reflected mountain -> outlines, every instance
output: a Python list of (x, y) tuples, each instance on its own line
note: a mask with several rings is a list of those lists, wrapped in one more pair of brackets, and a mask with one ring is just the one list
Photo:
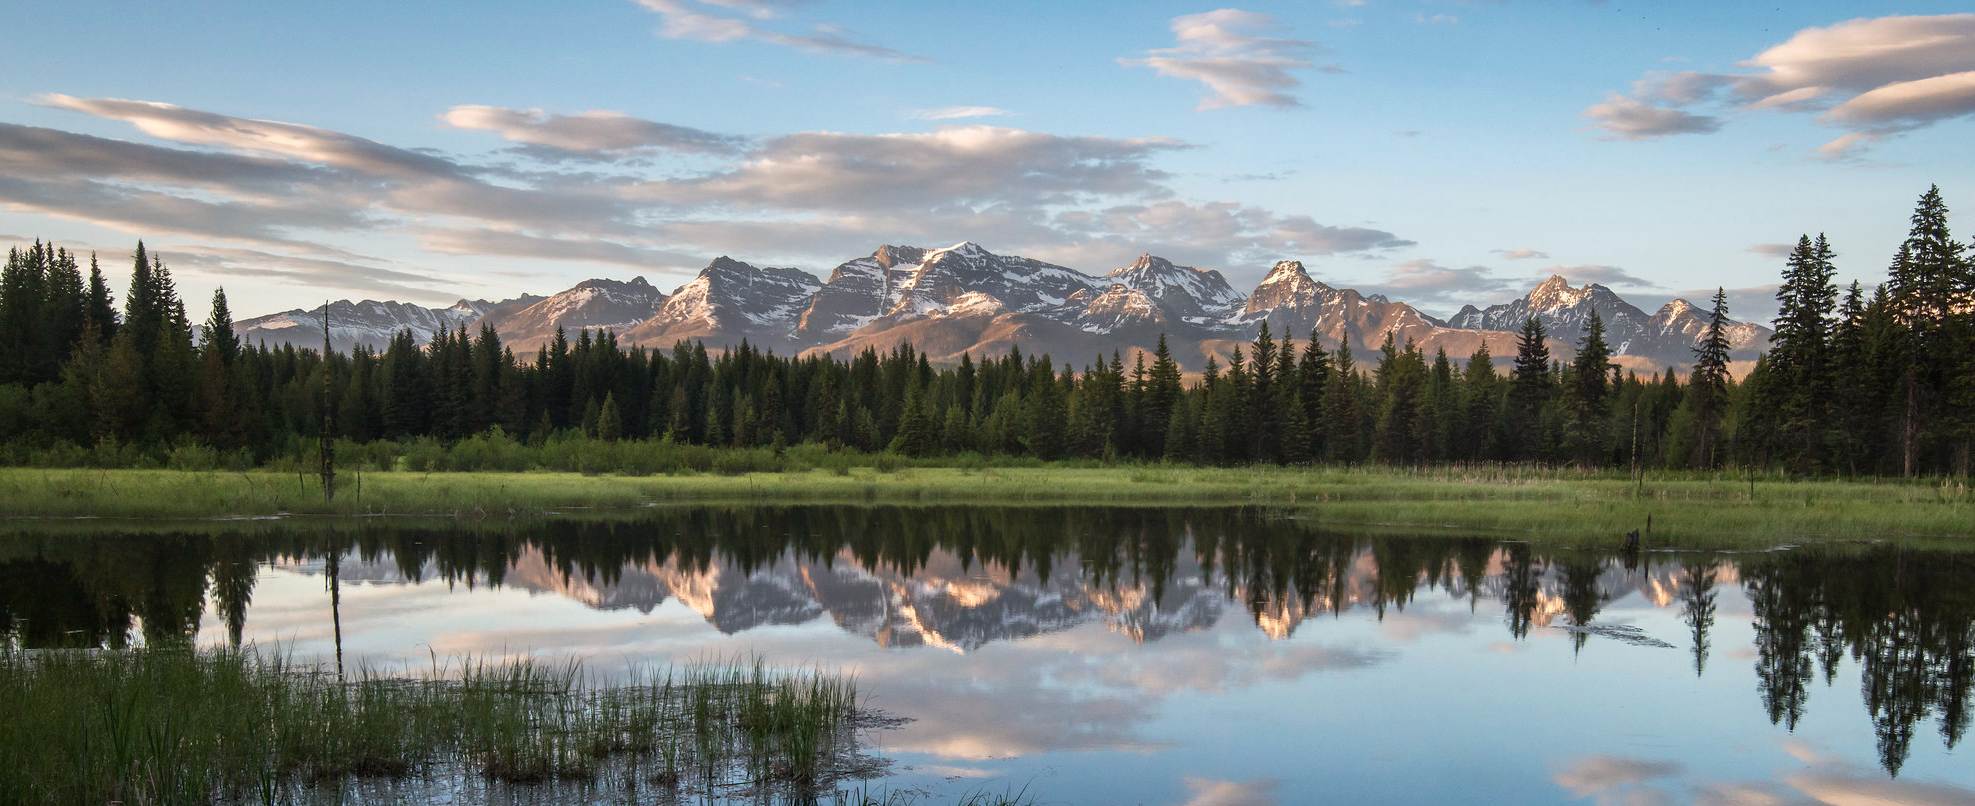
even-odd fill
[[(1383, 622), (1426, 597), (1476, 613), (1496, 610), (1511, 641), (1523, 641), (1552, 624), (1595, 625), (1612, 607), (1668, 609), (1689, 633), (1657, 637), (1685, 644), (1697, 676), (1710, 669), (1712, 633), (1725, 592), (1747, 605), (1755, 635), (1750, 654), (1760, 703), (1770, 722), (1792, 731), (1802, 721), (1813, 687), (1832, 682), (1847, 659), (1856, 664), (1885, 770), (1898, 774), (1917, 728), (1931, 719), (1950, 748), (1967, 732), (1975, 656), (1975, 556), (1881, 546), (1720, 556), (1651, 553), (1626, 557), (1481, 539), (1369, 536), (1333, 533), (1310, 519), (1253, 509), (799, 507), (763, 508), (660, 508), (628, 521), (555, 520), (499, 529), (269, 526), (211, 534), (65, 534), (0, 537), (0, 635), (18, 647), (106, 647), (195, 641), (208, 606), (238, 643), (257, 585), (268, 571), (325, 577), (333, 559), (339, 585), (517, 589), (578, 602), (589, 608), (654, 613), (671, 599), (729, 636), (768, 626), (828, 623), (878, 646), (905, 652), (934, 648), (962, 654), (1099, 624), (1130, 647), (1212, 630), (1238, 608), (1261, 635), (1286, 641), (1350, 612)], [(1565, 636), (1576, 653), (1615, 651), (1585, 631)]]

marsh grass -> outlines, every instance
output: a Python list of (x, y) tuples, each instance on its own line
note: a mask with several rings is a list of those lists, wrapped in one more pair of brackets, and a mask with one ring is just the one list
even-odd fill
[(360, 669), (348, 677), (258, 650), (31, 651), (0, 647), (0, 798), (0, 803), (130, 803), (293, 802), (378, 781), (433, 793), (499, 786), (562, 786), (574, 791), (627, 794), (804, 793), (877, 769), (856, 751), (857, 701), (852, 681), (816, 672), (775, 673), (758, 662), (701, 665), (644, 674), (610, 685), (591, 685), (578, 665), (528, 661), (460, 661), (415, 676)]
[[(1839, 540), (1911, 540), (1948, 546), (1975, 536), (1975, 498), (1960, 480), (1864, 480), (1800, 479), (1781, 476), (1681, 473), (1650, 473), (1641, 481), (1610, 473), (1517, 466), (1436, 467), (1197, 468), (1160, 465), (1093, 466), (1055, 465), (1035, 467), (850, 467), (763, 473), (640, 476), (563, 473), (370, 473), (346, 475), (334, 503), (326, 503), (311, 477), (266, 472), (0, 469), (0, 515), (36, 518), (238, 518), (279, 514), (432, 515), (485, 522), (571, 513), (628, 512), (668, 504), (951, 504), (1234, 505), (1277, 507), (1328, 526), (1401, 528), (1422, 534), (1448, 532), (1602, 544), (1651, 520), (1653, 540), (1692, 548), (1727, 548)], [(0, 528), (46, 528), (17, 520)]]

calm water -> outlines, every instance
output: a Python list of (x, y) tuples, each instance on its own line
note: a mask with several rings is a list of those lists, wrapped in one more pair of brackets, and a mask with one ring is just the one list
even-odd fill
[(1728, 555), (1650, 552), (1634, 560), (1478, 539), (1374, 537), (1327, 532), (1309, 520), (1252, 510), (799, 508), (658, 510), (625, 522), (560, 521), (487, 531), (272, 523), (208, 534), (69, 534), (0, 538), (0, 631), (24, 646), (276, 642), (307, 654), (347, 661), (428, 667), (431, 656), (520, 654), (585, 659), (591, 671), (754, 654), (774, 664), (853, 670), (875, 706), (910, 722), (869, 737), (894, 774), (870, 786), (948, 796), (1025, 788), (1043, 802), (1197, 804), (1332, 802), (1975, 802), (1975, 765), (1963, 740), (1975, 667), (1975, 556), (1865, 546)]

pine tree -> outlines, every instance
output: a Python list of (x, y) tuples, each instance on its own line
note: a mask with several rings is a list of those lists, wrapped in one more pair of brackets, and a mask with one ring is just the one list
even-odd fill
[(1308, 453), (1313, 459), (1323, 456), (1327, 428), (1324, 421), (1323, 410), (1326, 393), (1326, 386), (1330, 378), (1330, 356), (1322, 346), (1317, 331), (1314, 327), (1306, 343), (1297, 370), (1299, 395), (1304, 407), (1304, 418), (1311, 437)]
[(0, 384), (20, 384), (24, 386), (36, 382), (34, 367), (38, 339), (39, 319), (44, 300), (42, 286), (44, 275), (40, 263), (41, 245), (38, 240), (27, 253), (15, 248), (10, 250), (4, 271), (0, 273)]
[(1554, 385), (1545, 328), (1534, 316), (1527, 318), (1517, 339), (1517, 353), (1512, 373), (1508, 404), (1505, 411), (1505, 437), (1510, 446), (1508, 459), (1518, 460), (1541, 459), (1546, 441), (1542, 431), (1543, 416), (1552, 396)]
[(1154, 360), (1147, 378), (1143, 410), (1139, 415), (1148, 430), (1157, 432), (1155, 438), (1149, 441), (1145, 449), (1148, 456), (1157, 457), (1167, 454), (1163, 442), (1169, 432), (1172, 413), (1184, 394), (1180, 368), (1170, 352), (1164, 333), (1159, 336), (1154, 353)]
[(939, 447), (941, 442), (940, 425), (934, 421), (926, 394), (920, 384), (914, 382), (908, 388), (899, 426), (889, 446), (891, 452), (915, 457), (932, 455)]
[(36, 383), (52, 382), (59, 378), (61, 367), (75, 347), (83, 328), (87, 307), (87, 291), (74, 256), (64, 249), (56, 249), (51, 243), (46, 252), (44, 275), (41, 285), (42, 299), (34, 360)]
[(233, 366), (239, 355), (238, 337), (232, 331), (233, 324), (224, 289), (215, 289), (208, 319), (203, 328), (204, 342), (199, 351), (200, 366), (196, 393), (198, 400), (197, 411), (203, 435), (208, 444), (225, 449), (239, 447), (244, 441), (243, 414), (238, 408), (234, 385)]
[(1728, 370), (1730, 345), (1725, 331), (1728, 315), (1727, 299), (1724, 288), (1719, 287), (1713, 298), (1707, 330), (1694, 347), (1695, 363), (1690, 376), (1687, 403), (1692, 413), (1692, 430), (1691, 443), (1694, 447), (1693, 463), (1704, 468), (1717, 467), (1717, 451), (1728, 404)]
[(1774, 407), (1762, 414), (1773, 418), (1773, 450), (1792, 464), (1804, 468), (1814, 467), (1822, 460), (1832, 386), (1829, 362), (1829, 334), (1836, 304), (1833, 255), (1823, 234), (1814, 241), (1803, 235), (1787, 261), (1777, 293), (1778, 308), (1761, 396)]
[(1467, 361), (1462, 381), (1462, 412), (1458, 440), (1458, 455), (1468, 460), (1494, 459), (1499, 441), (1494, 432), (1501, 397), (1500, 384), (1487, 343), (1484, 339)]
[(1364, 459), (1363, 425), (1359, 397), (1360, 378), (1348, 344), (1340, 344), (1333, 358), (1333, 370), (1324, 390), (1323, 420), (1326, 433), (1324, 439), (1327, 457), (1331, 462), (1354, 463)]
[(233, 322), (225, 293), (223, 288), (216, 288), (211, 303), (211, 309), (206, 323), (203, 328), (204, 351), (216, 353), (225, 366), (230, 367), (238, 355), (240, 349), (239, 338), (233, 331)]
[(1604, 338), (1605, 329), (1600, 317), (1594, 309), (1590, 314), (1572, 366), (1566, 441), (1571, 455), (1580, 462), (1595, 465), (1603, 463), (1607, 443), (1612, 388), (1610, 383), (1611, 351)]
[(99, 267), (96, 254), (92, 252), (90, 260), (90, 267), (85, 315), (85, 327), (92, 322), (103, 346), (107, 346), (116, 333), (118, 326), (118, 320), (114, 305), (114, 301), (106, 280)]
[(596, 438), (607, 441), (615, 441), (623, 437), (623, 420), (613, 392), (607, 392), (596, 416)]

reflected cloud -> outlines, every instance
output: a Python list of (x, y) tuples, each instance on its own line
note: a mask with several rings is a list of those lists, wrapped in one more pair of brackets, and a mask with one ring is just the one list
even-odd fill
[(1186, 777), (1184, 783), (1191, 795), (1184, 806), (1271, 806), (1279, 801), (1274, 794), (1279, 782), (1274, 779), (1258, 779), (1246, 781), (1238, 781), (1191, 777)]
[(1604, 796), (1619, 790), (1659, 779), (1677, 776), (1681, 771), (1683, 766), (1675, 762), (1646, 760), (1604, 755), (1596, 755), (1578, 759), (1556, 773), (1551, 780), (1578, 797)]

